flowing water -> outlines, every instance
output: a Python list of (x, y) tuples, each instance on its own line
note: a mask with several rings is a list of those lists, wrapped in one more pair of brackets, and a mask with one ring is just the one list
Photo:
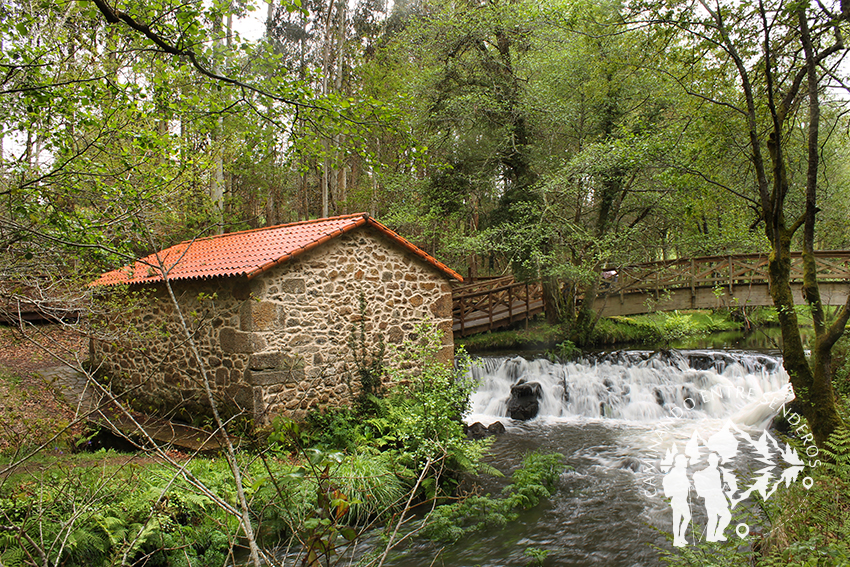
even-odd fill
[[(528, 547), (548, 551), (545, 565), (572, 566), (603, 565), (610, 567), (660, 565), (655, 546), (670, 547), (663, 533), (672, 533), (672, 514), (669, 501), (664, 498), (656, 465), (664, 454), (658, 450), (659, 441), (683, 445), (697, 431), (703, 440), (730, 424), (738, 431), (760, 433), (789, 392), (786, 375), (778, 357), (766, 354), (706, 350), (698, 351), (623, 352), (598, 355), (580, 362), (554, 363), (544, 359), (528, 360), (520, 356), (479, 358), (472, 371), (481, 384), (473, 397), (472, 413), (466, 421), (487, 424), (499, 420), (508, 430), (493, 443), (491, 464), (509, 476), (527, 451), (561, 452), (571, 469), (562, 474), (556, 495), (503, 529), (492, 529), (441, 550), (430, 544), (413, 544), (396, 554), (390, 564), (403, 566), (435, 565), (468, 566), (528, 565), (529, 559), (524, 553)], [(506, 418), (511, 385), (522, 382), (538, 382), (541, 394), (538, 417), (525, 423)], [(498, 493), (508, 480), (483, 477), (479, 482), (484, 492)], [(697, 511), (693, 525), (700, 525)]]

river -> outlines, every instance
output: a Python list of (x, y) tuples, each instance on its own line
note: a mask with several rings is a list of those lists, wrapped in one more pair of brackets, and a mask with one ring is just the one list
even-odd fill
[[(499, 419), (508, 429), (493, 443), (490, 463), (509, 477), (528, 450), (562, 453), (570, 469), (561, 475), (557, 492), (551, 500), (521, 515), (521, 520), (502, 529), (487, 530), (442, 550), (429, 543), (414, 544), (396, 554), (391, 565), (404, 566), (435, 565), (459, 566), (518, 566), (530, 564), (525, 549), (532, 548), (549, 552), (544, 565), (573, 566), (602, 565), (613, 567), (661, 565), (656, 546), (671, 548), (666, 533), (673, 533), (673, 511), (662, 487), (663, 477), (658, 466), (662, 459), (673, 460), (669, 450), (701, 452), (695, 463), (706, 463), (707, 446), (723, 453), (729, 442), (757, 447), (773, 415), (790, 393), (780, 359), (775, 354), (722, 350), (674, 350), (670, 351), (627, 351), (590, 355), (580, 362), (560, 363), (517, 356), (479, 357), (472, 371), (479, 383), (467, 421), (488, 424)], [(525, 423), (505, 418), (512, 385), (525, 381), (540, 384), (539, 415)], [(706, 535), (707, 516), (692, 489), (689, 506), (694, 516), (687, 535), (689, 543)], [(742, 451), (733, 464), (742, 488), (753, 485), (753, 471), (766, 465)], [(749, 538), (758, 530), (758, 517), (744, 522), (736, 518), (724, 533), (735, 538), (735, 530)], [(482, 476), (478, 481), (482, 490), (496, 495), (508, 480)], [(688, 468), (691, 474), (705, 464)], [(737, 510), (747, 510), (745, 502)]]

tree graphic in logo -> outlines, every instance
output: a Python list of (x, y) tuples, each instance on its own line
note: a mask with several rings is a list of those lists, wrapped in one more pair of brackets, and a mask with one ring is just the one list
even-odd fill
[[(703, 441), (698, 432), (694, 433), (681, 453), (676, 445), (666, 451), (659, 468), (664, 475), (662, 485), (665, 496), (669, 497), (673, 515), (674, 546), (683, 547), (689, 543), (686, 538), (687, 529), (692, 519), (690, 501), (702, 500), (707, 518), (705, 540), (711, 542), (726, 541), (725, 532), (732, 518), (731, 511), (755, 491), (765, 500), (769, 499), (782, 483), (787, 487), (798, 478), (805, 466), (797, 452), (787, 444), (783, 447), (765, 430), (757, 440), (728, 420), (721, 430)], [(740, 489), (733, 465), (744, 459), (765, 465), (756, 471), (746, 487)], [(749, 526), (739, 523), (735, 531), (742, 539), (749, 534)]]

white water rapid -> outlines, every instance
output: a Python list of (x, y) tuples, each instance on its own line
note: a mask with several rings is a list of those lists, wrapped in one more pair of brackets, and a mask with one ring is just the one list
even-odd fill
[(470, 423), (478, 421), (485, 425), (509, 417), (508, 404), (511, 398), (511, 387), (522, 383), (538, 383), (540, 392), (538, 420), (567, 420), (575, 418), (595, 418), (647, 423), (672, 415), (694, 419), (709, 418), (728, 418), (743, 425), (760, 426), (775, 413), (775, 408), (791, 395), (787, 376), (778, 357), (753, 353), (721, 351), (669, 351), (651, 352), (629, 351), (601, 355), (576, 362), (560, 363), (542, 359), (530, 360), (520, 357), (495, 357), (478, 359), (470, 371), (480, 385), (472, 397), (472, 409), (466, 420)]
[[(673, 549), (665, 534), (672, 533), (673, 517), (669, 500), (665, 496), (658, 465), (673, 445), (685, 451), (690, 438), (708, 440), (731, 421), (735, 432), (748, 432), (752, 439), (758, 439), (770, 418), (791, 393), (779, 357), (750, 352), (695, 350), (688, 351), (628, 352), (587, 356), (583, 361), (563, 363), (514, 357), (478, 358), (470, 373), (479, 383), (467, 423), (502, 421), (507, 431), (491, 438), (487, 463), (503, 473), (503, 478), (483, 475), (470, 480), (482, 494), (499, 495), (522, 460), (531, 451), (563, 454), (566, 468), (552, 497), (534, 508), (519, 512), (519, 519), (504, 526), (491, 526), (449, 547), (415, 540), (385, 563), (390, 567), (418, 567), (425, 565), (500, 567), (527, 565), (529, 547), (547, 552), (545, 564), (561, 567), (663, 567), (657, 548)], [(734, 467), (743, 488), (765, 466), (741, 449), (742, 459), (735, 459)], [(508, 418), (509, 404), (521, 392), (536, 405), (537, 417), (524, 421)], [(698, 541), (707, 522), (702, 500), (694, 493), (690, 501), (692, 515), (690, 541)], [(736, 509), (736, 514), (750, 513), (745, 503)], [(760, 519), (746, 519), (756, 530)]]

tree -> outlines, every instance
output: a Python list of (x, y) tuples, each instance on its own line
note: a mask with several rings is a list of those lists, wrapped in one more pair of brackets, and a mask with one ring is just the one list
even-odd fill
[[(823, 171), (821, 129), (823, 95), (833, 80), (842, 85), (840, 64), (846, 51), (842, 31), (848, 16), (848, 6), (764, 1), (733, 3), (700, 1), (692, 3), (677, 3), (672, 8), (651, 6), (651, 20), (665, 34), (676, 34), (681, 54), (702, 59), (712, 75), (694, 73), (679, 78), (690, 93), (723, 109), (739, 123), (738, 141), (746, 150), (751, 175), (737, 183), (723, 184), (726, 189), (755, 207), (770, 245), (768, 271), (772, 298), (777, 310), (782, 334), (784, 364), (816, 443), (822, 446), (832, 432), (843, 425), (836, 408), (832, 384), (831, 351), (850, 319), (850, 300), (829, 320), (820, 295), (814, 251), (820, 182)], [(813, 316), (815, 339), (810, 358), (806, 356), (790, 284), (791, 249), (798, 237), (803, 253), (803, 296)], [(719, 89), (731, 75), (739, 82), (735, 90)]]

